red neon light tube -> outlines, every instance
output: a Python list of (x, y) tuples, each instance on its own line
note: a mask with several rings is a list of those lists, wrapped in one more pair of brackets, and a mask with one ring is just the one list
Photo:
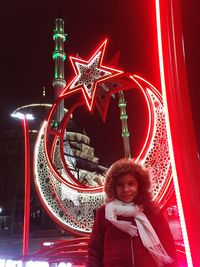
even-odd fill
[(199, 228), (200, 220), (199, 208), (200, 198), (199, 189), (200, 165), (198, 158), (198, 152), (193, 125), (192, 116), (189, 98), (189, 93), (183, 43), (182, 26), (181, 22), (180, 5), (179, 0), (155, 0), (156, 8), (156, 16), (160, 72), (161, 84), (167, 123), (168, 136), (174, 183), (181, 224), (187, 259), (188, 267), (200, 267), (200, 261), (199, 247), (200, 233)]
[(28, 122), (26, 117), (24, 114), (23, 123), (24, 132), (25, 148), (25, 186), (24, 191), (25, 189), (24, 198), (24, 213), (23, 232), (23, 240), (22, 255), (25, 256), (28, 254), (29, 244), (29, 239), (30, 211), (30, 143), (28, 126)]

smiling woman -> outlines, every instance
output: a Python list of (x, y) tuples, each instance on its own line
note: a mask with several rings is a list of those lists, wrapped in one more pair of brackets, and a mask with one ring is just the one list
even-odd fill
[(174, 267), (178, 266), (176, 252), (173, 238), (168, 225), (165, 220), (160, 211), (152, 201), (150, 191), (150, 176), (148, 170), (143, 167), (137, 162), (125, 159), (121, 159), (114, 163), (107, 172), (105, 180), (105, 204), (98, 209), (88, 247), (87, 267), (109, 267), (113, 266), (118, 267), (124, 266), (125, 267), (137, 266), (144, 267), (162, 267), (166, 266), (170, 267)]
[(138, 192), (138, 183), (136, 178), (131, 174), (127, 173), (128, 174), (122, 174), (121, 176), (117, 178), (116, 185), (115, 193), (117, 198), (125, 203), (133, 202), (136, 197)]

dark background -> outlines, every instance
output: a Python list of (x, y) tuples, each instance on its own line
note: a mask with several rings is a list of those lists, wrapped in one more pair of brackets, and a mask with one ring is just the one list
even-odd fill
[[(52, 83), (54, 72), (54, 62), (52, 58), (52, 53), (54, 49), (54, 42), (52, 38), (55, 18), (60, 17), (65, 21), (65, 31), (68, 35), (68, 39), (65, 43), (65, 50), (67, 57), (65, 64), (65, 78), (68, 82), (73, 74), (67, 55), (74, 55), (78, 53), (81, 58), (87, 59), (91, 53), (105, 37), (109, 38), (105, 61), (107, 63), (120, 50), (120, 58), (118, 67), (128, 72), (140, 74), (160, 90), (160, 85), (158, 75), (158, 63), (155, 31), (152, 14), (154, 0), (93, 0), (53, 1), (2, 1), (0, 9), (0, 34), (1, 38), (0, 47), (1, 85), (0, 121), (1, 129), (13, 127), (14, 123), (9, 114), (18, 107), (26, 104), (42, 102), (53, 103), (53, 92)], [(188, 77), (194, 123), (198, 145), (200, 142), (200, 123), (199, 87), (200, 81), (199, 64), (200, 58), (199, 15), (200, 5), (198, 1), (190, 1), (182, 0), (181, 6)], [(103, 136), (99, 131), (95, 133), (94, 128), (100, 123), (98, 118), (95, 123), (90, 125), (88, 132), (97, 136), (97, 154), (108, 153), (101, 147), (108, 147), (105, 140), (109, 143), (114, 136)], [(134, 117), (133, 144), (140, 134), (140, 130), (144, 128), (144, 121), (141, 117), (142, 110)], [(141, 104), (136, 95), (136, 100), (133, 105), (136, 113)], [(119, 121), (110, 119), (114, 129), (120, 126)], [(46, 87), (46, 98), (42, 97), (42, 87)], [(119, 149), (112, 147), (114, 155)], [(120, 154), (123, 146), (119, 145)], [(120, 132), (118, 132), (118, 138), (120, 138)]]
[[(51, 55), (54, 50), (54, 42), (52, 37), (56, 18), (61, 17), (65, 22), (65, 31), (68, 35), (68, 39), (65, 43), (65, 50), (67, 57), (65, 64), (65, 78), (68, 83), (74, 75), (68, 58), (69, 55), (78, 55), (84, 59), (88, 59), (93, 51), (106, 36), (109, 40), (104, 63), (109, 65), (109, 61), (120, 50), (120, 59), (116, 67), (125, 71), (141, 75), (160, 90), (159, 74), (155, 22), (155, 18), (152, 13), (154, 0), (75, 0), (53, 1), (33, 0), (27, 1), (23, 0), (15, 1), (1, 1), (0, 8), (0, 85), (1, 89), (0, 102), (0, 206), (4, 208), (2, 215), (6, 215), (8, 220), (9, 233), (16, 233), (22, 230), (22, 223), (24, 188), (24, 147), (23, 130), (19, 121), (13, 119), (9, 116), (16, 108), (26, 104), (39, 103), (54, 103), (54, 97), (52, 83), (54, 76), (54, 62)], [(112, 99), (106, 125), (103, 124), (97, 110), (91, 115), (84, 109), (74, 115), (75, 122), (85, 129), (91, 139), (91, 145), (95, 147), (95, 156), (100, 157), (100, 164), (107, 167), (114, 161), (123, 156), (123, 145), (121, 135), (121, 129), (117, 99)], [(199, 67), (200, 57), (200, 27), (199, 18), (200, 2), (196, 0), (180, 0), (182, 16), (186, 61), (188, 76), (190, 98), (196, 136), (200, 152), (200, 107), (199, 100), (200, 93), (199, 89), (200, 79)], [(142, 97), (137, 91), (132, 90), (126, 94), (127, 108), (129, 119), (130, 140), (133, 156), (137, 153), (144, 137), (146, 122), (146, 111)], [(31, 221), (31, 227), (39, 227), (43, 224), (43, 229), (47, 229), (52, 224), (41, 208), (33, 181), (31, 176), (31, 216), (39, 210), (42, 214), (42, 222), (35, 220)], [(43, 87), (46, 87), (46, 97), (42, 96)], [(31, 142), (31, 155), (33, 155), (34, 142)], [(31, 134), (31, 140), (35, 141), (35, 135)]]

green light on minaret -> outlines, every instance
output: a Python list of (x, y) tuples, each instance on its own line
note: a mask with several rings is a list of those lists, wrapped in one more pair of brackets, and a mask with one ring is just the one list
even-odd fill
[(58, 125), (58, 121), (54, 119), (53, 123), (52, 127), (53, 125), (53, 129), (57, 129)]
[[(62, 19), (58, 18), (55, 21), (55, 26), (54, 30), (53, 39), (55, 44), (55, 48), (53, 53), (52, 54), (53, 59), (55, 63), (54, 74), (54, 79), (52, 83), (54, 90), (55, 100), (57, 99), (63, 90), (66, 85), (66, 83), (64, 73), (64, 62), (66, 59), (66, 55), (64, 49), (64, 42), (65, 42), (67, 38), (67, 34), (64, 33), (64, 22)], [(59, 105), (56, 114), (54, 121), (54, 126), (57, 127), (59, 122), (61, 121), (64, 115), (64, 100), (62, 100)]]
[(121, 134), (123, 139), (124, 149), (124, 157), (128, 159), (131, 159), (130, 145), (129, 140), (130, 133), (129, 133), (127, 121), (128, 120), (128, 116), (126, 112), (126, 103), (123, 90), (122, 92), (121, 90), (119, 93), (119, 101), (118, 105), (120, 109), (120, 117), (122, 129), (122, 133)]
[(53, 59), (55, 60), (59, 58), (62, 58), (65, 62), (66, 58), (66, 54), (64, 52), (55, 50), (52, 55)]
[(64, 43), (66, 40), (67, 35), (63, 33), (58, 32), (57, 33), (55, 29), (55, 31), (56, 32), (53, 36), (53, 39), (56, 40), (58, 38), (62, 38)]

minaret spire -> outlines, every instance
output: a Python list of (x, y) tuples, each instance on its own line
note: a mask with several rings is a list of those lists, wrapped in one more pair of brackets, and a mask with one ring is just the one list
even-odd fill
[[(52, 83), (52, 84), (54, 88), (54, 93), (55, 99), (57, 99), (63, 90), (66, 85), (66, 82), (64, 76), (64, 62), (66, 58), (66, 55), (64, 51), (64, 43), (66, 39), (67, 35), (67, 34), (64, 33), (64, 22), (62, 19), (58, 18), (55, 21), (55, 26), (54, 31), (53, 38), (55, 42), (55, 49), (52, 55), (53, 58), (55, 62), (55, 66), (54, 79)], [(64, 115), (64, 100), (62, 100), (59, 105), (56, 116), (55, 121), (55, 127), (57, 123), (61, 121)]]
[(127, 121), (128, 117), (126, 113), (126, 103), (123, 90), (122, 92), (121, 90), (119, 93), (119, 101), (118, 105), (120, 109), (120, 117), (122, 128), (122, 135), (124, 147), (124, 157), (128, 159), (131, 159), (131, 155), (130, 148), (129, 138), (130, 134), (129, 133)]

